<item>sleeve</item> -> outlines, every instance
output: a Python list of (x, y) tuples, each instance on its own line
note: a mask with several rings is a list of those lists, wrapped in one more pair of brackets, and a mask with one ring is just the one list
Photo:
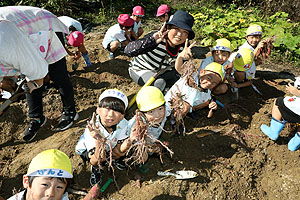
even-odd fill
[(118, 140), (123, 140), (129, 137), (130, 134), (128, 134), (128, 121), (125, 119), (123, 119), (120, 123), (119, 125), (121, 128), (120, 132), (118, 136)]
[(131, 57), (134, 57), (139, 55), (142, 54), (146, 53), (156, 48), (158, 45), (155, 40), (153, 36), (154, 32), (151, 32), (142, 38), (135, 41), (133, 41), (127, 44), (125, 48), (124, 53)]
[(116, 34), (112, 37), (116, 38), (119, 42), (122, 42), (126, 40), (126, 37), (123, 35), (125, 34), (119, 33)]
[(12, 66), (21, 73), (28, 77), (31, 80), (41, 79), (41, 78), (45, 77), (48, 72), (48, 64), (31, 42), (28, 37), (23, 34), (12, 22), (6, 21), (0, 21), (0, 62), (5, 65), (8, 65)]
[(85, 143), (85, 138), (84, 134), (82, 134), (75, 148), (75, 153), (79, 155), (83, 154), (84, 151), (88, 151), (87, 150)]

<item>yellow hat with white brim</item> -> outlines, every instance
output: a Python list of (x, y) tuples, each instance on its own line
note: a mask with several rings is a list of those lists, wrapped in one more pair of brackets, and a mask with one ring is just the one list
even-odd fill
[(35, 156), (32, 160), (30, 164), (26, 175), (29, 176), (41, 176), (48, 177), (67, 178), (73, 178), (72, 171), (72, 165), (70, 160), (68, 156), (63, 152), (59, 150), (55, 149), (50, 149), (42, 152)]
[(220, 50), (223, 51), (231, 52), (231, 45), (230, 41), (224, 38), (216, 40), (216, 44), (212, 49), (212, 51)]
[(246, 32), (246, 36), (255, 35), (261, 35), (263, 34), (261, 26), (256, 24), (252, 24), (254, 25), (250, 25), (247, 30)]

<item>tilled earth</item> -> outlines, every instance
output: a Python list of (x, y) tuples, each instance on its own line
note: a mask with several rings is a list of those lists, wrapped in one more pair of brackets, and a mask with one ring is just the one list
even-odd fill
[[(257, 95), (251, 87), (242, 89), (238, 100), (233, 100), (231, 92), (216, 98), (225, 105), (225, 109), (218, 108), (211, 119), (207, 118), (208, 109), (198, 110), (196, 119), (188, 117), (184, 120), (187, 131), (187, 136), (173, 135), (168, 132), (162, 133), (162, 140), (167, 141), (174, 154), (172, 158), (166, 153), (162, 155), (163, 165), (158, 157), (152, 156), (147, 164), (150, 170), (146, 173), (142, 173), (135, 168), (124, 171), (115, 170), (115, 176), (117, 185), (111, 184), (99, 199), (196, 199), (299, 199), (300, 175), (299, 159), (300, 151), (290, 152), (287, 147), (287, 143), (294, 134), (297, 128), (296, 124), (288, 124), (281, 133), (281, 137), (274, 143), (260, 132), (260, 124), (270, 122), (271, 110), (274, 98), (285, 95), (285, 84), (299, 74), (299, 70), (289, 65), (267, 63), (258, 67), (255, 84), (264, 96)], [(0, 116), (0, 172), (0, 196), (7, 198), (13, 195), (13, 191), (18, 191), (22, 189), (22, 175), (26, 173), (28, 165), (34, 156), (45, 149), (57, 148), (65, 152), (72, 160), (75, 185), (74, 188), (83, 190), (89, 188), (90, 164), (82, 162), (81, 158), (74, 152), (75, 145), (83, 132), (87, 121), (96, 109), (97, 99), (103, 90), (110, 88), (117, 88), (125, 92), (130, 99), (140, 87), (131, 80), (127, 71), (130, 58), (124, 56), (120, 56), (113, 60), (108, 60), (108, 53), (102, 48), (101, 43), (104, 36), (104, 31), (86, 34), (86, 44), (93, 66), (87, 69), (83, 68), (84, 64), (81, 57), (79, 68), (74, 72), (71, 67), (72, 60), (68, 58), (68, 66), (75, 93), (75, 98), (80, 118), (71, 128), (65, 131), (55, 132), (55, 126), (60, 118), (62, 106), (57, 89), (51, 89), (45, 93), (43, 100), (44, 104), (44, 113), (48, 120), (35, 139), (29, 143), (22, 141), (22, 136), (29, 122), (27, 115), (27, 105), (25, 100), (15, 103)], [(195, 178), (187, 180), (177, 180), (173, 177), (163, 177), (157, 176), (157, 171), (174, 171), (183, 169), (196, 171), (199, 175)], [(109, 179), (113, 177), (111, 172), (105, 169), (103, 184)], [(136, 107), (132, 107), (125, 118), (130, 119)], [(70, 194), (70, 199), (82, 199), (82, 195)], [(212, 133), (204, 137), (198, 137), (203, 133)], [(200, 59), (193, 59), (199, 67)], [(168, 122), (165, 130), (171, 130)]]

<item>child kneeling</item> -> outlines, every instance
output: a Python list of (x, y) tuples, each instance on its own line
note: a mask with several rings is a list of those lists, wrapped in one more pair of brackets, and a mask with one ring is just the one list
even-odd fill
[[(158, 140), (163, 130), (169, 112), (165, 104), (165, 100), (163, 95), (161, 91), (157, 87), (151, 86), (146, 86), (141, 89), (138, 93), (136, 98), (136, 102), (138, 107), (138, 111), (142, 113), (140, 116), (143, 124), (147, 123), (148, 125), (146, 132), (145, 138), (146, 142), (145, 144), (147, 147), (147, 152), (144, 152), (143, 157), (139, 159), (131, 162), (139, 164), (144, 164), (148, 160), (148, 156), (154, 153), (160, 153), (162, 143)], [(128, 128), (131, 132), (131, 136), (135, 141), (138, 137), (139, 132), (134, 132), (139, 128), (135, 126), (140, 123), (140, 119), (137, 119), (137, 115), (129, 121)]]
[[(95, 122), (90, 122), (82, 135), (79, 140), (76, 146), (76, 153), (80, 155), (84, 161), (89, 161), (91, 164), (91, 176), (90, 180), (91, 186), (102, 181), (102, 177), (101, 172), (99, 165), (103, 164), (106, 160), (107, 161), (111, 162), (110, 157), (116, 160), (120, 158), (126, 154), (126, 152), (132, 143), (128, 137), (127, 130), (128, 121), (124, 119), (125, 111), (128, 105), (128, 100), (126, 95), (122, 92), (118, 90), (114, 89), (110, 89), (104, 91), (99, 98), (99, 104), (96, 110), (96, 114), (97, 114)], [(123, 166), (118, 162), (114, 165), (119, 169), (123, 169), (127, 166)], [(102, 142), (105, 141), (105, 144)]]
[(25, 199), (27, 200), (42, 199), (68, 200), (68, 194), (66, 191), (68, 186), (70, 182), (73, 177), (72, 172), (72, 166), (71, 162), (69, 158), (66, 154), (61, 151), (54, 149), (50, 149), (42, 152), (33, 158), (28, 168), (27, 174), (23, 176), (23, 185), (25, 190), (9, 198), (8, 200)]
[[(275, 100), (272, 110), (272, 117), (270, 126), (268, 126), (264, 124), (261, 125), (261, 129), (265, 135), (267, 135), (270, 139), (275, 140), (277, 140), (282, 129), (283, 129), (286, 122), (295, 123), (299, 123), (300, 121), (300, 77), (298, 77), (293, 87), (290, 83), (287, 88), (287, 90), (292, 94), (296, 96), (294, 96), (280, 97)], [(293, 138), (289, 141), (288, 145), (288, 149), (291, 151), (296, 151), (300, 146), (300, 134), (298, 131)]]

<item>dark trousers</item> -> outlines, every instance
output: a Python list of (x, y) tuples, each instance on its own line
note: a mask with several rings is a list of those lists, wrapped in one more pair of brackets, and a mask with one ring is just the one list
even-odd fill
[[(66, 64), (66, 60), (67, 59), (63, 58), (62, 59), (54, 63), (49, 65), (48, 67), (50, 79), (54, 82), (54, 86), (59, 90), (61, 98), (63, 105), (63, 111), (69, 112), (70, 111), (75, 111), (75, 106), (73, 86), (72, 86)], [(34, 90), (31, 94), (27, 94), (26, 97), (28, 103), (29, 109), (29, 117), (32, 118), (39, 118), (43, 115), (43, 111), (42, 96), (43, 88), (41, 88)], [(61, 33), (57, 33), (57, 35), (64, 46), (63, 37)]]

